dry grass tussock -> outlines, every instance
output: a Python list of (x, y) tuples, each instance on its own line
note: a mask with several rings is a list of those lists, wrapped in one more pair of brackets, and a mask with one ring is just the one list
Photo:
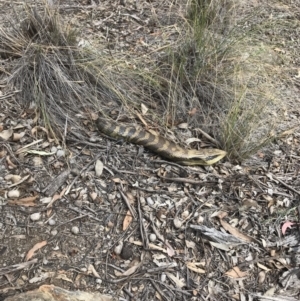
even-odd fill
[(148, 63), (132, 57), (130, 64), (124, 62), (122, 58), (118, 60), (104, 52), (96, 52), (86, 47), (78, 47), (77, 33), (63, 26), (58, 13), (46, 5), (43, 12), (37, 12), (33, 6), (25, 6), (24, 14), (19, 26), (13, 26), (11, 31), (0, 29), (0, 54), (2, 58), (9, 58), (11, 63), (6, 66), (7, 80), (15, 89), (19, 90), (18, 99), (25, 106), (34, 106), (42, 115), (43, 122), (57, 137), (63, 137), (66, 125), (77, 131), (84, 131), (80, 119), (95, 113), (106, 114), (115, 110), (119, 114), (127, 114), (140, 109), (141, 101), (150, 108), (147, 119), (156, 121), (159, 125), (168, 127), (183, 121), (187, 121), (216, 137), (220, 142), (220, 146), (227, 150), (232, 158), (244, 159), (273, 139), (279, 112), (274, 88), (271, 81), (274, 75), (273, 64), (264, 60), (267, 50), (260, 47), (256, 41), (247, 39), (247, 34), (240, 24), (234, 24), (234, 14), (238, 9), (234, 1), (198, 0), (191, 0), (186, 7), (185, 16), (180, 19), (180, 30), (177, 41), (166, 51), (159, 53), (159, 63), (148, 58)]
[(278, 97), (274, 83), (274, 78), (279, 78), (275, 59), (270, 58), (270, 50), (259, 41), (258, 36), (256, 40), (253, 34), (249, 37), (250, 32), (242, 26), (248, 20), (243, 20), (235, 24), (235, 15), (238, 10), (238, 2), (209, 0), (205, 1), (192, 0), (188, 7), (187, 16), (184, 25), (186, 30), (183, 38), (178, 41), (177, 46), (170, 50), (168, 58), (169, 67), (164, 68), (169, 71), (172, 84), (176, 83), (177, 89), (171, 91), (180, 91), (172, 100), (168, 99), (168, 108), (176, 108), (175, 115), (185, 114), (196, 107), (198, 113), (188, 118), (194, 123), (217, 138), (220, 142), (221, 147), (227, 150), (231, 158), (243, 160), (274, 139), (283, 112), (282, 104), (278, 102)]
[(25, 19), (15, 23), (21, 25), (17, 27), (12, 25), (13, 29), (9, 32), (1, 29), (0, 36), (0, 54), (2, 58), (7, 58), (10, 63), (6, 65), (6, 80), (15, 90), (19, 90), (17, 98), (23, 106), (35, 108), (42, 116), (44, 124), (56, 138), (62, 138), (66, 125), (77, 131), (84, 131), (79, 119), (93, 113), (97, 113), (103, 109), (102, 104), (112, 102), (119, 105), (119, 99), (110, 82), (104, 75), (106, 68), (106, 61), (95, 57), (94, 53), (77, 46), (76, 33), (69, 28), (64, 28), (57, 12), (46, 6), (44, 12), (40, 13), (33, 7), (25, 5)]

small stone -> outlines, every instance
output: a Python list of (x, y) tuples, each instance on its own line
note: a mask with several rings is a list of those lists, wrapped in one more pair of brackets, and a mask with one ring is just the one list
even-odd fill
[(97, 159), (95, 166), (95, 168), (96, 176), (99, 177), (102, 175), (103, 169), (104, 167), (102, 161), (98, 160)]
[(204, 217), (200, 215), (199, 215), (197, 219), (197, 224), (202, 224), (204, 221)]
[(76, 235), (77, 234), (79, 233), (79, 228), (77, 226), (73, 226), (71, 230), (72, 233)]
[(109, 228), (113, 228), (114, 227), (114, 223), (110, 221), (107, 223), (107, 227)]
[(114, 248), (114, 252), (116, 255), (120, 255), (122, 251), (123, 247), (123, 243), (121, 243)]
[(55, 229), (50, 232), (52, 236), (54, 236), (58, 234), (58, 230)]
[(65, 151), (61, 149), (60, 149), (56, 152), (56, 156), (58, 157), (62, 157), (65, 156)]
[(18, 198), (20, 195), (20, 191), (18, 190), (12, 190), (8, 192), (8, 197), (11, 198)]
[(156, 240), (156, 235), (153, 233), (149, 235), (149, 239), (151, 242), (155, 242)]
[(43, 258), (43, 264), (46, 265), (50, 262), (45, 258)]
[(33, 221), (38, 221), (41, 217), (41, 213), (39, 212), (35, 213), (34, 213), (30, 215), (30, 219)]
[(146, 198), (147, 203), (149, 206), (153, 206), (154, 204), (154, 202), (151, 197), (147, 197), (147, 200)]
[(189, 214), (189, 212), (190, 211), (186, 210), (182, 212), (181, 217), (184, 219), (188, 218)]
[(163, 273), (161, 275), (161, 282), (165, 282), (166, 280), (166, 275), (167, 274)]
[(50, 150), (50, 152), (54, 154), (55, 153), (57, 152), (57, 148), (54, 146), (52, 146)]
[(92, 192), (90, 193), (89, 194), (89, 195), (93, 201), (95, 201), (97, 197), (97, 192)]
[(183, 223), (182, 222), (179, 218), (176, 217), (173, 222), (176, 229), (177, 227), (177, 229), (181, 228)]
[(102, 284), (102, 279), (97, 278), (96, 281), (97, 284)]
[(84, 206), (83, 205), (83, 201), (80, 199), (78, 199), (74, 202), (75, 206), (80, 207)]
[(49, 219), (48, 224), (51, 226), (55, 225), (56, 223), (54, 219)]

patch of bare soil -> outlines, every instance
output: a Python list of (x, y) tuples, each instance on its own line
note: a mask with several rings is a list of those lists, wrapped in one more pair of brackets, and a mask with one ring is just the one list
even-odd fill
[[(47, 130), (37, 125), (37, 116), (33, 109), (23, 110), (16, 101), (16, 91), (10, 91), (2, 83), (0, 91), (0, 299), (35, 289), (45, 284), (52, 284), (68, 290), (96, 291), (125, 300), (300, 300), (300, 202), (300, 179), (299, 82), (300, 72), (299, 49), (300, 2), (250, 1), (240, 7), (240, 15), (247, 15), (255, 9), (255, 14), (242, 26), (253, 26), (253, 35), (261, 37), (261, 43), (265, 43), (281, 56), (277, 67), (282, 69), (281, 89), (283, 103), (287, 108), (285, 124), (292, 125), (292, 130), (284, 132), (270, 148), (260, 151), (245, 164), (237, 165), (225, 161), (213, 167), (182, 167), (166, 161), (134, 145), (107, 139), (93, 129), (87, 129), (88, 138), (68, 139), (61, 145), (52, 140)], [(93, 45), (108, 43), (112, 55), (129, 49), (139, 55), (151, 53), (159, 36), (163, 35), (162, 25), (176, 26), (176, 2), (162, 1), (141, 2), (137, 1), (67, 1), (60, 4), (60, 11), (71, 26), (77, 27), (85, 40), (91, 40)], [(12, 1), (0, 1), (2, 17), (12, 14)], [(8, 61), (1, 59), (2, 67)], [(271, 21), (266, 28), (266, 20)], [(184, 130), (177, 129), (178, 134)]]

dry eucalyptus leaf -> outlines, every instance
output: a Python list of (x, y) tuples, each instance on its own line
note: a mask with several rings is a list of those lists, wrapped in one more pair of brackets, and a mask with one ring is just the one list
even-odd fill
[(210, 241), (209, 243), (216, 248), (221, 249), (219, 250), (229, 251), (230, 249), (229, 245), (228, 245), (224, 243), (218, 243)]
[(56, 277), (54, 278), (57, 279), (61, 279), (68, 282), (73, 283), (72, 279), (68, 278), (66, 274), (61, 274)]
[(34, 255), (35, 252), (41, 248), (47, 245), (47, 241), (43, 241), (41, 242), (40, 242), (36, 244), (32, 247), (33, 248), (29, 250), (25, 258), (25, 261), (27, 261), (31, 259)]
[(140, 261), (139, 263), (138, 263), (135, 265), (131, 267), (123, 273), (121, 273), (117, 271), (115, 271), (115, 275), (119, 277), (125, 276), (129, 276), (133, 274), (141, 265)]
[(126, 215), (123, 221), (123, 231), (125, 231), (131, 223), (133, 219), (132, 215), (131, 214), (130, 210), (128, 210)]
[(50, 142), (54, 142), (56, 140), (52, 138), (51, 137), (48, 130), (46, 128), (39, 126), (37, 126), (35, 127), (31, 130), (32, 135), (33, 135), (39, 131), (44, 131), (42, 132), (46, 133), (48, 141)]
[(205, 270), (198, 267), (197, 265), (199, 265), (199, 263), (191, 262), (187, 262), (186, 264), (187, 268), (195, 272), (200, 274), (204, 274), (206, 272)]
[(11, 161), (10, 156), (7, 156), (6, 159), (6, 161), (9, 167), (9, 169), (12, 169), (17, 168), (17, 165), (16, 165)]
[(38, 205), (33, 202), (39, 197), (39, 195), (35, 195), (35, 196), (26, 197), (21, 199), (15, 200), (10, 200), (9, 199), (8, 204), (13, 205), (17, 205), (27, 207), (32, 207)]
[(189, 123), (180, 123), (180, 125), (179, 123), (177, 127), (181, 129), (187, 129), (189, 125), (187, 124)]
[[(43, 281), (49, 278), (54, 276), (55, 273), (54, 272), (50, 273), (51, 272), (47, 272), (43, 273), (30, 279), (29, 278), (29, 283), (31, 283), (31, 284)], [(34, 300), (33, 298), (32, 300)]]
[(26, 150), (26, 153), (32, 154), (36, 154), (42, 156), (50, 156), (55, 154), (55, 152), (50, 152), (35, 150)]
[[(164, 253), (167, 253), (166, 249), (158, 246), (154, 244), (150, 243), (149, 244), (149, 249), (156, 250), (160, 251)], [(132, 243), (139, 246), (143, 246), (143, 243), (140, 241), (133, 241)]]
[(14, 141), (18, 141), (25, 136), (25, 132), (22, 132), (18, 133), (14, 133), (13, 136), (12, 140)]
[(21, 129), (25, 128), (25, 125), (18, 123), (17, 125), (13, 127), (14, 130)]
[(229, 224), (223, 220), (221, 219), (220, 218), (220, 222), (223, 227), (223, 228), (236, 237), (242, 240), (247, 242), (251, 242), (254, 241), (253, 238), (250, 237), (242, 233), (237, 229), (233, 227)]
[(9, 174), (7, 175), (3, 178), (7, 181), (11, 181), (12, 183), (16, 183), (20, 181), (22, 178), (21, 176), (12, 174)]
[[(48, 300), (61, 300), (77, 301), (81, 300), (90, 301), (112, 301), (115, 299), (110, 296), (101, 294), (97, 292), (93, 293), (85, 292), (77, 290), (73, 291), (68, 291), (59, 287), (56, 287), (52, 285), (42, 285), (37, 289), (32, 291), (28, 291), (25, 293), (18, 294), (7, 298), (6, 301), (21, 301), (19, 300), (26, 301), (39, 300), (43, 301)], [(51, 273), (48, 274), (52, 277), (54, 276)]]
[(4, 140), (8, 140), (13, 134), (13, 130), (11, 129), (7, 129), (9, 130), (5, 130), (1, 132), (0, 133), (0, 138), (2, 138)]
[(44, 140), (42, 139), (38, 139), (40, 140), (36, 140), (20, 148), (16, 151), (16, 154), (19, 154), (25, 152), (31, 147), (34, 145), (38, 144)]
[(267, 271), (271, 271), (272, 270), (263, 265), (259, 263), (257, 263), (257, 266), (263, 270)]
[(180, 279), (175, 276), (169, 272), (165, 272), (168, 277), (175, 283), (176, 287), (181, 288), (185, 286), (186, 284), (184, 279), (182, 278)]
[(225, 275), (231, 278), (243, 278), (247, 276), (249, 274), (246, 272), (242, 272), (239, 268), (239, 267), (235, 266), (237, 267), (232, 268), (232, 269), (225, 273)]
[(211, 216), (212, 217), (220, 217), (218, 218), (222, 219), (228, 215), (228, 213), (224, 211), (216, 211), (218, 212), (214, 212)]
[(169, 257), (173, 257), (175, 255), (175, 251), (170, 244), (166, 241), (166, 243), (167, 253)]
[(100, 276), (93, 265), (91, 264), (89, 264), (87, 273), (89, 274), (93, 274), (96, 278), (101, 278)]
[(127, 181), (123, 180), (122, 180), (119, 178), (112, 178), (112, 181), (116, 183), (120, 183), (124, 185), (128, 184), (127, 183)]
[(201, 142), (201, 139), (193, 137), (191, 138), (189, 138), (185, 140), (186, 144), (188, 145), (194, 142)]

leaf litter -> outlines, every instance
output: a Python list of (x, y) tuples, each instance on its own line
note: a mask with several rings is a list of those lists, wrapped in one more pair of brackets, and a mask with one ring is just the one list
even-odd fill
[[(5, 274), (18, 272), (21, 276), (18, 283), (24, 290), (33, 282), (40, 285), (50, 277), (55, 284), (68, 289), (70, 281), (63, 281), (78, 276), (75, 289), (98, 290), (123, 298), (129, 295), (163, 297), (170, 300), (205, 298), (242, 299), (245, 293), (263, 300), (296, 300), (299, 295), (299, 282), (296, 276), (299, 272), (299, 235), (298, 226), (300, 181), (298, 176), (299, 154), (290, 151), (292, 146), (299, 147), (299, 135), (298, 130), (279, 140), (276, 151), (264, 151), (265, 155), (254, 156), (256, 164), (233, 165), (228, 162), (201, 170), (197, 168), (183, 168), (165, 162), (156, 164), (154, 154), (143, 152), (140, 156), (136, 147), (99, 139), (107, 147), (95, 164), (88, 165), (99, 151), (98, 144), (81, 144), (77, 142), (69, 145), (71, 157), (58, 157), (50, 149), (57, 144), (45, 128), (26, 127), (19, 137), (13, 139), (16, 129), (9, 124), (18, 122), (16, 115), (10, 113), (10, 104), (15, 98), (13, 93), (1, 102), (1, 112), (7, 112), (7, 118), (1, 117), (1, 161), (1, 224), (3, 243), (1, 247), (1, 261)], [(67, 15), (74, 16), (83, 22), (90, 13), (103, 14), (107, 17), (100, 22), (86, 27), (86, 37), (91, 38), (98, 27), (104, 33), (103, 22), (116, 29), (124, 22), (124, 32), (133, 32), (140, 37), (140, 46), (134, 34), (115, 46), (119, 49), (133, 47), (140, 50), (153, 42), (144, 43), (143, 26), (135, 24), (144, 18), (135, 14), (119, 14), (119, 20), (108, 12), (117, 8), (114, 4), (105, 1), (98, 11), (86, 6), (64, 6)], [(43, 224), (47, 216), (42, 214), (40, 220), (34, 222), (27, 219), (38, 205), (42, 211), (47, 209), (55, 212), (56, 225)], [(125, 260), (113, 252), (114, 248), (121, 241), (127, 241), (134, 254), (133, 258)], [(2, 277), (1, 292), (5, 297), (14, 292), (6, 278)], [(13, 200), (7, 199), (7, 195), (16, 182), (19, 192)], [(157, 177), (158, 169), (168, 178), (181, 179), (182, 182), (168, 182)], [(155, 233), (159, 239), (155, 242), (147, 243), (148, 236)], [(226, 211), (227, 215), (221, 218), (211, 213), (218, 211)], [(52, 271), (62, 271), (66, 277), (53, 277)], [(141, 109), (143, 115), (149, 115), (148, 106), (143, 105)], [(77, 236), (71, 232), (73, 225), (81, 229)], [(41, 265), (50, 271), (44, 274), (37, 270)], [(137, 210), (137, 200), (142, 205), (139, 214), (131, 214)], [(154, 0), (152, 9), (163, 9)], [(23, 254), (28, 261), (29, 266), (19, 258)], [(30, 125), (30, 118), (26, 115), (22, 120)], [(116, 39), (112, 30), (109, 34), (112, 40)], [(295, 109), (291, 115), (299, 116), (299, 112)], [(26, 239), (20, 243), (20, 235), (25, 235)], [(187, 138), (188, 143), (197, 142), (192, 138)], [(236, 279), (238, 282), (229, 282), (227, 278)], [(182, 180), (197, 180), (199, 184)], [(126, 203), (128, 192), (132, 198)], [(125, 288), (118, 291), (119, 283)], [(47, 203), (40, 202), (47, 196)], [(101, 162), (103, 166), (97, 167), (97, 162)], [(43, 148), (44, 141), (50, 144)], [(17, 221), (13, 224), (10, 215)], [(35, 180), (30, 182), (28, 174)], [(15, 179), (9, 177), (13, 173)]]

